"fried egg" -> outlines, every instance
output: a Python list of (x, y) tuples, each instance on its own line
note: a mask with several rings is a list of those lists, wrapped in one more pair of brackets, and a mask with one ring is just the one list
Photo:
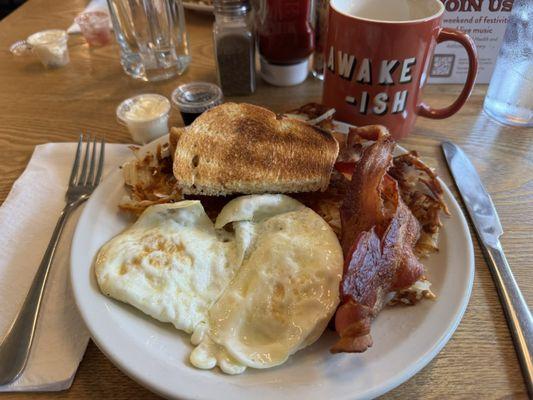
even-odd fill
[(233, 252), (229, 251), (234, 246), (232, 237), (225, 237), (216, 231), (212, 222), (206, 214), (199, 201), (184, 201), (176, 203), (150, 206), (132, 226), (105, 244), (98, 254), (95, 264), (95, 273), (100, 289), (104, 294), (131, 305), (161, 322), (170, 322), (178, 329), (191, 333), (198, 324), (206, 319), (208, 309), (219, 297), (235, 273), (239, 265), (232, 260)]
[(210, 309), (207, 323), (199, 326), (193, 336), (193, 344), (198, 344), (190, 358), (192, 364), (199, 368), (211, 368), (217, 365), (225, 372), (231, 374), (243, 372), (245, 367), (268, 368), (282, 364), (295, 352), (313, 343), (319, 338), (339, 303), (339, 284), (342, 272), (343, 256), (338, 240), (331, 228), (320, 216), (310, 209), (301, 205), (285, 212), (280, 212), (271, 205), (272, 199), (287, 199), (294, 200), (282, 195), (266, 195), (262, 196), (244, 196), (231, 201), (219, 215), (216, 225), (219, 229), (231, 222), (236, 235), (242, 243), (246, 243), (240, 268), (222, 295)]
[(208, 217), (199, 201), (186, 201), (149, 207), (131, 227), (111, 240), (100, 250), (95, 263), (96, 278), (102, 293), (129, 304), (160, 321), (172, 323), (176, 328), (192, 334), (191, 341), (195, 347), (189, 359), (196, 368), (209, 369), (218, 365), (222, 371), (231, 374), (242, 373), (247, 367), (267, 368), (282, 364), (292, 354), (318, 340), (339, 303), (339, 283), (341, 279), (343, 263), (342, 251), (336, 236), (330, 227), (318, 214), (287, 195), (246, 195), (232, 200), (223, 208), (214, 224)]

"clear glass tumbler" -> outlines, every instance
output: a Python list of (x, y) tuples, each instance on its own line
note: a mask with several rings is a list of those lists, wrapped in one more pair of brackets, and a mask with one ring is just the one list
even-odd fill
[(190, 58), (183, 6), (181, 0), (107, 0), (116, 37), (121, 50), (121, 63), (125, 72), (132, 77), (148, 81), (155, 81), (167, 79), (184, 72), (192, 59)]
[(484, 110), (488, 115), (505, 124), (520, 126), (533, 126), (533, 0), (515, 0), (497, 62), (493, 73), (484, 104)]
[(319, 80), (324, 80), (324, 57), (325, 45), (327, 30), (329, 6), (329, 0), (314, 0), (314, 18), (315, 40), (315, 49), (313, 54), (312, 75)]

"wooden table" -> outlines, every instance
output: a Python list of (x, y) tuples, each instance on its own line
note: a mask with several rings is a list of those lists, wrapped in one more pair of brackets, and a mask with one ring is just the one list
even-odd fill
[[(142, 92), (156, 92), (168, 96), (179, 83), (198, 80), (215, 81), (211, 28), (212, 16), (190, 12), (187, 17), (193, 61), (187, 72), (181, 77), (160, 83), (147, 83), (133, 80), (123, 73), (118, 60), (118, 47), (114, 45), (91, 51), (79, 36), (70, 38), (71, 63), (62, 69), (47, 72), (32, 58), (14, 58), (7, 50), (11, 43), (44, 28), (67, 28), (76, 14), (83, 9), (84, 0), (32, 0), (0, 23), (0, 203), (5, 199), (13, 183), (23, 171), (35, 145), (48, 142), (73, 141), (80, 130), (87, 130), (95, 134), (105, 134), (109, 142), (129, 142), (128, 132), (115, 121), (115, 107), (125, 98)], [(502, 240), (511, 266), (529, 304), (533, 304), (533, 281), (530, 270), (533, 257), (533, 130), (512, 128), (500, 125), (483, 114), (481, 110), (486, 87), (478, 86), (464, 108), (452, 118), (442, 121), (419, 119), (412, 135), (401, 144), (419, 150), (424, 159), (436, 168), (448, 185), (452, 184), (439, 147), (441, 140), (449, 139), (461, 145), (474, 162), (488, 190), (493, 196), (506, 232)], [(475, 241), (476, 273), (472, 297), (464, 318), (453, 337), (439, 355), (415, 377), (389, 393), (384, 398), (527, 398), (515, 352), (496, 292), (487, 267)], [(124, 399), (141, 398), (145, 400), (157, 397), (127, 377), (109, 362), (91, 341), (71, 389), (60, 393), (32, 394), (3, 394), (4, 399), (42, 399), (47, 398), (98, 399), (105, 398)], [(265, 105), (279, 112), (320, 98), (321, 83), (310, 79), (302, 85), (283, 89), (271, 87), (259, 82), (256, 94), (239, 100)], [(425, 98), (433, 106), (449, 105), (459, 92), (459, 87), (442, 85), (426, 87)], [(179, 116), (174, 112), (171, 122), (181, 124)]]

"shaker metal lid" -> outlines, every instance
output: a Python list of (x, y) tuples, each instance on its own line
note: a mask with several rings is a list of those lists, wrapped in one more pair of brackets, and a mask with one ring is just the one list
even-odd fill
[(219, 14), (226, 15), (234, 16), (243, 15), (250, 11), (251, 7), (249, 0), (214, 0), (214, 11)]
[(221, 89), (215, 84), (204, 82), (192, 82), (178, 86), (172, 93), (171, 98), (174, 105), (176, 107), (182, 112), (195, 113), (200, 113), (206, 110), (222, 103), (223, 99), (223, 95)]

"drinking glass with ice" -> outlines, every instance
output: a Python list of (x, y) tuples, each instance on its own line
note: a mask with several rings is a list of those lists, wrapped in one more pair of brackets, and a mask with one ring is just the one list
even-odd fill
[(488, 115), (505, 124), (520, 126), (533, 126), (533, 0), (515, 0), (497, 62), (493, 73), (484, 104), (484, 110)]

